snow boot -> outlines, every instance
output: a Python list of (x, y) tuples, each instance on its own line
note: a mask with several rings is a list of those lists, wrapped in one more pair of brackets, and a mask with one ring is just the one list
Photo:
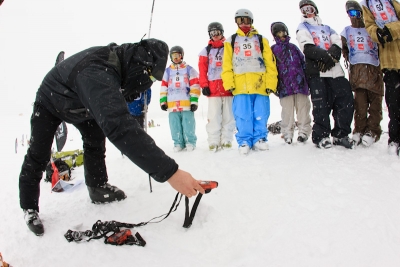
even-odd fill
[(124, 192), (117, 187), (113, 186), (108, 183), (104, 185), (99, 187), (91, 187), (87, 186), (92, 203), (98, 204), (101, 203), (107, 203), (115, 201), (120, 201), (126, 198), (126, 196)]
[(239, 153), (242, 155), (247, 155), (249, 153), (250, 149), (250, 147), (246, 144), (244, 144), (240, 146), (239, 149)]
[(327, 149), (332, 147), (332, 144), (329, 137), (325, 137), (327, 138), (323, 138), (317, 145), (317, 147), (323, 149)]
[(298, 139), (297, 137), (297, 142), (300, 143), (304, 144), (308, 139), (308, 137), (304, 134), (299, 134)]
[(264, 151), (269, 149), (268, 143), (267, 142), (265, 138), (263, 138), (259, 140), (254, 144), (253, 149), (256, 150)]
[(333, 137), (333, 145), (338, 146), (342, 146), (349, 149), (353, 149), (355, 147), (356, 143), (355, 141), (351, 139), (347, 136), (346, 137), (340, 138)]
[(352, 136), (352, 140), (356, 142), (355, 143), (356, 145), (360, 145), (362, 142), (362, 138), (363, 138), (362, 134), (358, 133), (354, 133)]
[(222, 145), (222, 148), (227, 149), (232, 148), (232, 144), (231, 141), (226, 141), (228, 142), (224, 142)]
[(173, 149), (174, 152), (178, 152), (182, 151), (182, 147), (179, 145), (175, 145)]
[(395, 142), (391, 142), (390, 144), (389, 142), (388, 149), (388, 154), (391, 155), (399, 155), (399, 144)]
[(292, 138), (284, 138), (285, 143), (290, 145), (292, 142)]
[(24, 214), (24, 218), (26, 223), (28, 227), (34, 234), (38, 236), (42, 236), (44, 233), (44, 228), (37, 211), (33, 209), (25, 209), (23, 210)]
[(362, 144), (367, 147), (371, 146), (375, 141), (375, 137), (371, 132), (367, 132), (363, 137), (362, 135)]
[(195, 146), (191, 144), (186, 144), (186, 151), (188, 152), (192, 152), (195, 148)]

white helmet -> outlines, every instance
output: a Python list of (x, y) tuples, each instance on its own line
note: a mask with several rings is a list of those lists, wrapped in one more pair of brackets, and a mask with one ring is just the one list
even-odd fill
[(247, 9), (240, 9), (236, 11), (235, 16), (235, 22), (237, 17), (248, 17), (250, 18), (252, 23), (250, 24), (253, 24), (253, 19), (254, 21), (253, 15), (251, 11)]

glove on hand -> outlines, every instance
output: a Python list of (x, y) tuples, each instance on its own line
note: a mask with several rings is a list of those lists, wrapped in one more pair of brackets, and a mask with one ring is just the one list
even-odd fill
[(168, 107), (167, 104), (163, 104), (162, 103), (161, 108), (163, 111), (167, 111)]
[(204, 96), (210, 96), (211, 95), (211, 91), (210, 91), (209, 87), (204, 87), (203, 89), (202, 87), (202, 92)]
[(267, 94), (275, 94), (275, 92), (271, 89), (268, 88), (265, 90)]
[(384, 43), (386, 43), (386, 40), (384, 38), (385, 34), (383, 30), (379, 28), (378, 27), (376, 32), (377, 36), (379, 42), (382, 46), (384, 49)]
[(190, 110), (193, 112), (195, 112), (197, 110), (198, 106), (195, 104), (191, 104)]
[(383, 32), (385, 37), (386, 35), (386, 42), (390, 42), (393, 41), (393, 38), (391, 34), (389, 29), (385, 26), (384, 25)]
[(328, 49), (328, 53), (338, 62), (340, 60), (341, 56), (342, 49), (338, 46), (335, 44), (334, 44)]
[(233, 92), (235, 89), (236, 88), (232, 88), (228, 90), (229, 92), (233, 93)]

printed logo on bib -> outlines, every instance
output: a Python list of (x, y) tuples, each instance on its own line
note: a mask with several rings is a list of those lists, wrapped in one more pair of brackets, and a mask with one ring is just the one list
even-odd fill
[(217, 67), (221, 67), (222, 65), (223, 64), (219, 61), (217, 61), (216, 64)]
[(176, 82), (175, 85), (176, 88), (180, 88), (180, 82)]
[(250, 50), (246, 50), (244, 54), (246, 57), (250, 57), (252, 54)]
[(330, 47), (330, 44), (328, 43), (324, 43), (326, 49), (327, 51)]
[(364, 44), (358, 44), (358, 49), (360, 50), (364, 50)]
[(380, 13), (382, 19), (386, 21), (387, 19), (388, 21), (388, 18), (386, 14), (387, 13)]

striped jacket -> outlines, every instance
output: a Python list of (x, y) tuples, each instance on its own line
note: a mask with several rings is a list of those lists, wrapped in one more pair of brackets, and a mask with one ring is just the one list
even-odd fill
[(191, 104), (198, 105), (198, 99), (200, 95), (200, 88), (199, 84), (198, 73), (195, 69), (184, 62), (180, 64), (172, 64), (165, 70), (163, 78), (161, 82), (160, 95), (160, 105), (167, 104), (168, 108), (168, 111), (172, 112), (189, 111)]
[[(364, 0), (362, 1), (363, 15), (366, 29), (369, 34), (374, 42), (378, 43), (379, 51), (379, 57), (381, 65), (381, 69), (400, 69), (400, 21), (391, 22), (384, 25), (390, 30), (390, 32), (393, 38), (393, 42), (385, 43), (384, 47), (379, 43), (376, 32), (378, 27), (375, 21), (375, 19), (372, 13), (366, 5)], [(396, 1), (392, 1), (394, 7), (398, 18), (400, 18), (400, 4)]]

